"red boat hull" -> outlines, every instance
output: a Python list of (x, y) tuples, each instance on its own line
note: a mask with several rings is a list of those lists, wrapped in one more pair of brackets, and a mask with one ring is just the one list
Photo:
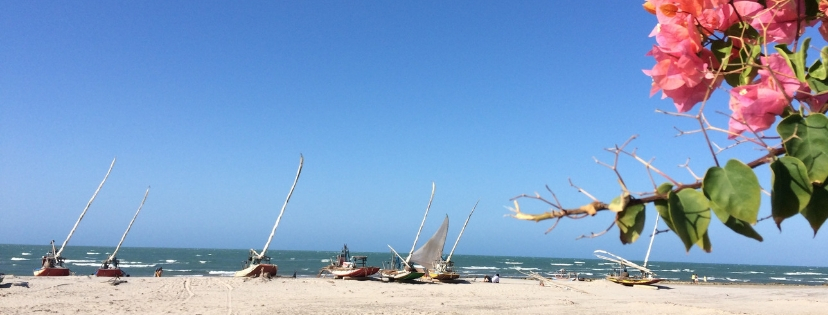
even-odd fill
[(347, 277), (367, 277), (377, 273), (380, 268), (378, 267), (362, 267), (354, 269), (331, 269), (329, 270), (331, 274), (338, 278)]
[(100, 268), (96, 271), (95, 275), (98, 277), (121, 277), (125, 276), (125, 274), (120, 268), (110, 269), (100, 269)]
[(34, 271), (34, 276), (68, 276), (70, 275), (70, 271), (68, 268), (62, 267), (44, 267), (42, 268)]

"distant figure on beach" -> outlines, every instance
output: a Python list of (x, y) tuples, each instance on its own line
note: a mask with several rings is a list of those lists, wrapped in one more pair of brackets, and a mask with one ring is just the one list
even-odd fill
[(695, 273), (691, 275), (692, 284), (698, 284), (698, 278), (697, 273), (696, 275)]
[(629, 274), (626, 268), (626, 266), (621, 273), (620, 276), (622, 278), (628, 278), (629, 276)]
[(500, 278), (499, 275), (500, 274), (496, 274), (492, 279), (492, 283), (499, 283)]
[(155, 273), (155, 277), (161, 277), (163, 273), (163, 269), (160, 265), (157, 269), (156, 267)]
[(486, 274), (483, 278), (483, 282), (491, 282), (491, 277), (487, 275)]

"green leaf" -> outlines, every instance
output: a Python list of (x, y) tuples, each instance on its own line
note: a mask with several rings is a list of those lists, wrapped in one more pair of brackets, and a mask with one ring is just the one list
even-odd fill
[(619, 212), (624, 210), (629, 202), (631, 198), (629, 193), (628, 192), (624, 192), (621, 196), (614, 198), (608, 206), (608, 209), (614, 212)]
[(815, 236), (820, 227), (828, 218), (828, 188), (819, 186), (821, 187), (815, 187), (809, 203), (801, 212), (801, 213), (808, 221), (814, 231), (814, 236)]
[(702, 237), (696, 244), (698, 246), (703, 250), (709, 254), (712, 250), (712, 245), (709, 238), (708, 233), (706, 230)]
[(756, 62), (756, 58), (761, 52), (761, 45), (749, 45), (749, 55), (746, 55), (744, 51), (740, 52), (740, 56), (742, 56), (742, 62), (745, 66), (739, 77), (739, 85), (746, 85), (751, 83), (758, 72), (758, 69), (753, 66)]
[(668, 199), (670, 215), (674, 226), (674, 231), (681, 239), (684, 244), (687, 251), (695, 244), (701, 240), (706, 232), (710, 222), (710, 215), (709, 202), (702, 192), (691, 189), (684, 189), (676, 193), (670, 191)]
[(797, 78), (801, 82), (806, 82), (805, 73), (805, 63), (807, 56), (807, 51), (810, 42), (810, 38), (805, 38), (802, 43), (801, 47), (796, 53), (792, 52), (788, 49), (787, 45), (783, 44), (776, 45), (775, 47), (782, 57), (784, 57), (787, 63), (791, 68), (794, 72)]
[(817, 0), (805, 0), (804, 2), (805, 10), (805, 14), (808, 18), (812, 19), (816, 19), (816, 14), (820, 13), (819, 6), (819, 1)]
[(781, 230), (781, 222), (786, 219), (797, 214), (806, 207), (810, 200), (813, 191), (813, 187), (808, 177), (807, 170), (803, 162), (795, 157), (789, 156), (784, 156), (770, 163), (772, 187), (771, 193), (772, 215), (777, 227)]
[(777, 127), (777, 131), (782, 138), (788, 156), (792, 156), (797, 158), (803, 162), (807, 169), (809, 178), (812, 183), (824, 183), (828, 175), (828, 119), (824, 114), (816, 113), (803, 118), (800, 114), (794, 114), (787, 117), (780, 122)]
[(731, 216), (726, 213), (721, 213), (714, 211), (718, 219), (723, 222), (725, 226), (726, 226), (735, 232), (744, 236), (755, 239), (761, 242), (763, 241), (762, 236), (756, 232), (748, 222), (735, 218)]
[(641, 204), (630, 205), (616, 215), (616, 223), (620, 231), (620, 237), (622, 244), (631, 244), (637, 240), (643, 231), (645, 222), (645, 206), (642, 202)]
[(711, 44), (711, 50), (716, 58), (721, 61), (721, 65), (722, 69), (727, 69), (729, 61), (731, 57), (733, 49), (733, 42), (725, 39), (721, 39), (713, 40)]
[[(659, 214), (664, 221), (670, 229), (670, 230), (675, 231), (669, 210), (669, 204), (667, 199), (661, 199), (653, 202), (656, 209)], [(669, 183), (662, 183), (657, 189), (657, 194), (666, 196), (673, 190), (673, 185)]]
[(730, 159), (723, 168), (717, 167), (711, 167), (704, 176), (702, 187), (705, 196), (711, 200), (710, 206), (717, 215), (725, 218), (729, 216), (752, 224), (756, 223), (761, 200), (761, 188), (754, 172), (750, 167), (738, 160)]
[(808, 69), (807, 82), (812, 91), (813, 94), (819, 94), (828, 90), (828, 68), (825, 63), (828, 59), (828, 45), (820, 51), (820, 59), (815, 60), (814, 64)]

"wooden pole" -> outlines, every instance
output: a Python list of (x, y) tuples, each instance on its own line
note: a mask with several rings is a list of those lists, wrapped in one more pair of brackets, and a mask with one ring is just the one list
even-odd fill
[(128, 227), (119, 242), (116, 248), (110, 256), (104, 263), (112, 262), (126, 237), (143, 206), (147, 198), (148, 194), (150, 190), (150, 187), (148, 187), (143, 198), (141, 203), (138, 208), (135, 214), (129, 224)]
[(455, 251), (457, 245), (471, 217), (479, 202), (479, 199), (474, 206), (466, 220), (456, 241), (450, 253), (447, 258), (446, 262), (450, 261), (454, 251)]
[(267, 242), (264, 247), (262, 251), (258, 256), (258, 259), (263, 259), (268, 248), (270, 244), (284, 212), (291, 196), (294, 190), (300, 176), (303, 165), (303, 157), (300, 153), (300, 161), (297, 173), (288, 195), (285, 201), (278, 217), (269, 237)]
[(430, 199), (425, 213), (423, 219), (419, 228), (410, 252), (408, 256), (405, 260), (405, 261), (407, 265), (414, 251), (420, 234), (424, 224), (431, 205), (432, 203), (435, 190), (435, 184), (436, 183), (432, 182), (432, 190)]
[(106, 181), (116, 161), (116, 158), (114, 158), (103, 180), (99, 185), (94, 193), (92, 197), (87, 204), (80, 216), (71, 230), (68, 236), (61, 246), (60, 250), (55, 254), (55, 258), (60, 257), (62, 252), (75, 231), (78, 225), (82, 219), (96, 197), (98, 193)]

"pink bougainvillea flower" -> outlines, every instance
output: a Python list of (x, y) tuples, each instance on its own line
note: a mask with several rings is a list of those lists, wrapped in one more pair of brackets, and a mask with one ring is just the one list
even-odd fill
[(821, 112), (828, 102), (828, 92), (823, 92), (823, 93), (814, 95), (808, 85), (804, 85), (794, 96), (794, 100), (795, 99), (808, 105), (810, 110), (812, 113)]
[[(805, 6), (802, 0), (766, 0), (767, 8), (756, 13), (750, 23), (754, 28), (758, 30), (763, 37), (765, 37), (767, 42), (775, 42), (785, 44), (791, 44), (795, 38), (803, 32), (808, 23), (804, 18), (800, 21), (799, 16), (804, 14)], [(796, 34), (799, 29), (800, 34)], [(796, 11), (799, 7), (799, 13)]]
[(794, 96), (795, 93), (805, 85), (797, 79), (795, 74), (783, 57), (777, 53), (761, 58), (761, 64), (768, 66), (757, 71), (760, 78), (760, 82), (772, 89), (785, 93), (789, 98)]
[(658, 24), (650, 35), (655, 37), (656, 41), (660, 47), (667, 52), (678, 55), (689, 54), (694, 54), (701, 50), (701, 36), (698, 32), (696, 27), (689, 23), (683, 23), (681, 24)]
[[(670, 97), (679, 112), (687, 112), (696, 104), (707, 99), (711, 91), (721, 85), (722, 77), (715, 75), (709, 71), (708, 62), (694, 54), (685, 54), (678, 57), (667, 52), (659, 46), (654, 46), (650, 53), (657, 61), (656, 65), (650, 70), (644, 70), (645, 74), (652, 77), (653, 81), (651, 96), (661, 89), (663, 98)], [(703, 56), (708, 56), (712, 54), (709, 50), (705, 49), (699, 53)]]
[(762, 83), (754, 84), (736, 87), (731, 90), (730, 108), (733, 112), (729, 123), (730, 139), (734, 138), (745, 131), (750, 130), (757, 132), (769, 129), (776, 119), (776, 117), (782, 114), (785, 108), (789, 103), (781, 91), (770, 88)]

